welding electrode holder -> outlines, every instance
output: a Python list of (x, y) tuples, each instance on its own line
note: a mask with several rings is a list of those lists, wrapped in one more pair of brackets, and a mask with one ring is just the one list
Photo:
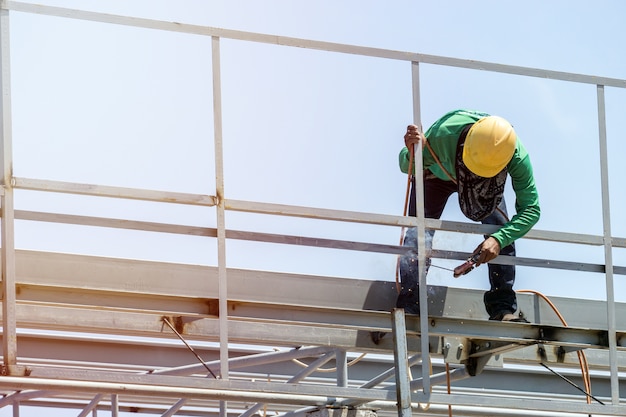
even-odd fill
[(457, 278), (468, 273), (475, 268), (475, 265), (478, 261), (480, 254), (480, 252), (471, 256), (462, 264), (458, 266), (454, 269), (453, 274), (454, 278)]

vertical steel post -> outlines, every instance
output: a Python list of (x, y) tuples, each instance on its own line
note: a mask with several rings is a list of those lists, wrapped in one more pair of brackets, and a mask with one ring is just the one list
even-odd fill
[[(417, 245), (419, 268), (419, 275), (418, 279), (420, 291), (419, 292), (420, 314), (420, 335), (422, 359), (423, 396), (422, 401), (426, 403), (429, 399), (431, 390), (430, 381), (430, 360), (428, 326), (428, 314), (426, 264), (425, 226), (424, 217), (425, 219), (424, 200), (422, 147), (421, 144), (414, 147), (414, 162), (416, 181), (415, 180), (416, 194), (416, 201), (410, 203), (416, 205), (417, 223)], [(413, 95), (414, 123), (422, 130), (421, 117), (419, 71), (419, 62), (412, 62), (412, 87)]]
[[(225, 215), (224, 192), (223, 149), (222, 114), (220, 56), (220, 37), (212, 36), (212, 43), (213, 102), (214, 122), (215, 161), (216, 191), (218, 202), (216, 207), (217, 219), (218, 275), (219, 287), (218, 291), (219, 297), (219, 325), (221, 378), (227, 380), (229, 372), (228, 353), (228, 342), (227, 277), (225, 247)], [(220, 401), (220, 417), (227, 417), (227, 405), (226, 401)]]
[(406, 336), (406, 327), (404, 309), (396, 308), (392, 310), (392, 323), (394, 350), (395, 354), (394, 357), (396, 388), (398, 411), (398, 417), (411, 417), (411, 402), (410, 379), (409, 371), (408, 352)]
[(112, 394), (111, 397), (111, 416), (114, 417), (119, 417), (119, 396), (116, 394)]
[(602, 201), (603, 227), (607, 304), (607, 318), (609, 342), (609, 357), (611, 378), (611, 394), (612, 402), (615, 406), (619, 404), (619, 384), (617, 360), (616, 322), (613, 271), (612, 248), (612, 239), (610, 217), (610, 207), (608, 161), (604, 87), (603, 85), (597, 85), (598, 118), (600, 158)]
[(339, 387), (348, 387), (348, 375), (347, 356), (347, 352), (342, 349), (336, 349), (336, 363), (337, 385)]
[(2, 127), (0, 131), (2, 143), (2, 155), (0, 159), (2, 166), (2, 184), (4, 188), (0, 201), (1, 207), (1, 267), (3, 297), (2, 301), (3, 353), (5, 372), (12, 374), (17, 373), (16, 305), (16, 282), (14, 232), (14, 192), (12, 186), (12, 129), (10, 75), (10, 67), (9, 10), (2, 8), (0, 12), (0, 57), (1, 63), (0, 90), (2, 97), (0, 101)]

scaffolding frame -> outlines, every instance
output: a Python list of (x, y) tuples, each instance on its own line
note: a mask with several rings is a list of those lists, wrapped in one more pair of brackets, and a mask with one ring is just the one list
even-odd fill
[[(555, 414), (626, 415), (620, 394), (619, 373), (626, 365), (621, 357), (626, 341), (617, 326), (613, 274), (626, 274), (626, 267), (613, 265), (612, 248), (626, 248), (626, 239), (611, 236), (605, 107), (605, 87), (626, 88), (626, 80), (577, 74), (406, 52), (286, 37), (47, 6), (3, 0), (0, 12), (0, 40), (2, 108), (2, 186), (1, 195), (3, 372), (0, 388), (6, 391), (3, 405), (13, 404), (19, 415), (19, 405), (40, 398), (65, 398), (63, 405), (70, 407), (75, 400), (85, 416), (107, 400), (113, 416), (120, 411), (120, 396), (127, 396), (141, 404), (158, 404), (152, 411), (163, 415), (204, 413), (239, 414), (232, 409), (247, 409), (241, 415), (253, 415), (264, 403), (277, 404), (284, 414), (332, 413), (333, 409), (410, 415), (413, 409), (427, 415), (444, 414), (449, 406), (460, 407), (466, 415), (479, 415), (485, 407), (494, 415), (516, 415), (533, 410)], [(247, 274), (226, 268), (226, 240), (235, 239), (401, 254), (403, 247), (227, 230), (224, 212), (233, 211), (401, 227), (418, 227), (420, 263), (424, 265), (424, 234), (426, 229), (482, 234), (491, 232), (492, 227), (424, 218), (423, 206), (418, 202), (416, 218), (225, 199), (221, 102), (220, 39), (229, 39), (403, 61), (411, 65), (414, 121), (421, 123), (419, 65), (429, 64), (595, 85), (597, 90), (603, 226), (602, 236), (533, 230), (525, 238), (604, 246), (603, 265), (518, 258), (496, 262), (605, 273), (606, 285), (606, 324), (596, 321), (594, 327), (565, 329), (553, 324), (520, 325), (514, 328), (462, 318), (435, 317), (426, 302), (426, 291), (421, 291), (421, 316), (412, 318), (395, 309), (391, 317), (381, 308), (364, 308), (363, 293), (346, 319), (345, 300), (319, 309), (280, 305), (278, 300), (258, 300), (252, 295), (233, 296), (232, 281)], [(212, 40), (212, 51), (215, 161), (217, 182), (214, 196), (13, 177), (9, 36), (9, 18), (12, 11), (208, 36)], [(211, 277), (214, 286), (196, 288), (204, 296), (200, 302), (190, 294), (172, 293), (161, 280), (162, 292), (125, 291), (117, 285), (105, 286), (95, 264), (108, 274), (119, 260), (17, 251), (15, 247), (14, 220), (24, 220), (198, 235), (217, 239), (218, 268), (191, 268), (159, 263), (128, 262), (121, 279), (134, 279), (131, 270), (180, 274), (187, 279)], [(583, 349), (608, 351), (608, 368), (592, 361), (610, 379), (610, 405), (582, 404), (565, 397), (560, 401), (524, 397), (523, 406), (517, 398), (485, 394), (448, 394), (435, 388), (447, 378), (467, 379), (466, 368), (461, 367), (448, 374), (431, 374), (432, 356), (443, 355), (452, 340), (462, 343), (500, 343), (483, 359), (493, 359), (506, 351), (508, 360), (536, 363), (537, 359), (507, 351), (539, 344), (570, 349), (568, 353)], [(210, 355), (220, 354), (210, 365), (219, 369), (220, 379), (198, 378), (199, 364), (141, 373), (136, 365), (131, 373), (125, 366), (89, 366), (38, 357), (41, 363), (23, 364), (18, 359), (18, 330), (67, 331), (70, 342), (76, 334), (88, 332), (170, 339), (161, 329), (169, 322), (188, 339), (217, 343), (204, 349)], [(216, 207), (217, 220), (215, 229), (104, 218), (15, 210), (14, 190), (29, 190)], [(312, 363), (281, 383), (231, 379), (231, 370), (241, 366), (237, 361), (249, 361), (246, 366), (293, 360), (301, 357), (316, 358)], [(369, 376), (361, 387), (354, 388), (348, 376), (349, 353), (391, 353), (396, 363), (382, 374)], [(259, 351), (236, 358), (230, 357), (233, 342), (252, 345), (313, 346), (279, 353)], [(81, 306), (82, 317), (69, 326), (77, 310), (67, 304), (86, 273), (96, 276), (92, 285), (77, 292), (92, 303)], [(335, 361), (334, 384), (297, 384), (317, 372), (329, 361)], [(377, 345), (363, 339), (363, 331), (392, 331), (394, 340)], [(105, 297), (127, 299), (116, 308), (105, 309), (96, 300)], [(468, 253), (440, 252), (433, 257), (465, 259)], [(421, 377), (411, 381), (410, 368), (417, 360), (421, 365)], [(67, 271), (67, 277), (59, 282), (42, 270)], [(393, 290), (384, 286), (381, 297), (388, 311)], [(395, 384), (372, 389), (395, 374)], [(255, 274), (269, 280), (278, 275), (255, 270)], [(381, 283), (363, 283), (365, 294)], [(422, 287), (428, 286), (424, 269), (418, 278)], [(421, 169), (421, 149), (416, 148), (417, 169)], [(29, 265), (41, 265), (41, 269), (27, 275)], [(284, 320), (293, 315), (300, 317), (296, 324)], [(116, 326), (102, 322), (103, 312)], [(146, 308), (128, 311), (136, 302)], [(385, 359), (371, 361), (376, 370)], [(37, 403), (55, 407), (53, 400)], [(331, 281), (330, 289), (345, 284)], [(37, 336), (38, 343), (45, 343), (45, 336)], [(420, 183), (417, 196), (424, 194)], [(107, 343), (98, 341), (97, 350)], [(317, 276), (315, 285), (323, 286)]]

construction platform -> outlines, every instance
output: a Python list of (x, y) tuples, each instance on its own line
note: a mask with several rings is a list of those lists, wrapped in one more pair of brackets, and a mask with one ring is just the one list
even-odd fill
[[(605, 89), (626, 89), (626, 80), (401, 51), (232, 30), (179, 22), (3, 0), (0, 4), (1, 109), (0, 162), (2, 333), (1, 412), (11, 409), (15, 417), (31, 407), (78, 410), (79, 417), (98, 412), (198, 416), (366, 417), (419, 414), (425, 416), (626, 416), (625, 355), (626, 305), (615, 301), (614, 275), (626, 275), (626, 266), (614, 265), (613, 252), (623, 253), (626, 239), (611, 232), (607, 132)], [(416, 200), (417, 217), (393, 215), (395, 208), (379, 209), (381, 183), (364, 181), (371, 206), (354, 203), (361, 211), (339, 210), (327, 190), (336, 186), (334, 174), (312, 199), (319, 206), (278, 204), (257, 187), (243, 187), (235, 200), (226, 186), (225, 160), (239, 168), (243, 139), (251, 137), (246, 115), (238, 114), (241, 97), (228, 97), (233, 124), (224, 128), (222, 73), (247, 68), (261, 55), (236, 53), (242, 43), (298, 52), (297, 61), (308, 53), (357, 58), (342, 64), (359, 73), (375, 62), (392, 63), (397, 70), (388, 78), (406, 80), (399, 103), (412, 107), (410, 124), (422, 125), (421, 70), (425, 66), (532, 79), (590, 87), (596, 102), (593, 124), (598, 133), (597, 166), (585, 161), (598, 172), (598, 235), (534, 229), (522, 239), (595, 247), (594, 262), (499, 257), (492, 261), (548, 270), (579, 271), (603, 275), (606, 299), (597, 301), (518, 293), (518, 305), (530, 324), (487, 321), (481, 291), (428, 285), (427, 314), (416, 316), (394, 308), (397, 288), (393, 278), (378, 280), (272, 272), (267, 268), (235, 269), (226, 260), (226, 247), (235, 241), (273, 245), (280, 258), (286, 244), (397, 257), (408, 249), (385, 240), (359, 242), (355, 232), (341, 238), (265, 230), (265, 217), (393, 228), (394, 240), (408, 227), (418, 228), (418, 248), (423, 266), (425, 229), (482, 236), (493, 232), (493, 226), (425, 219)], [(42, 22), (80, 22), (67, 39), (83, 39), (83, 31), (121, 28), (120, 45), (147, 31), (177, 35), (171, 45), (203, 59), (198, 84), (202, 83), (201, 133), (193, 138), (203, 145), (196, 173), (178, 178), (175, 169), (187, 168), (194, 152), (177, 145), (195, 102), (186, 98), (176, 101), (152, 91), (136, 103), (172, 102), (185, 113), (163, 145), (168, 155), (165, 163), (152, 163), (157, 173), (140, 173), (160, 186), (128, 184), (153, 155), (141, 147), (139, 155), (127, 154), (123, 139), (114, 154), (123, 154), (131, 172), (122, 172), (111, 160), (103, 164), (105, 183), (90, 183), (79, 169), (70, 169), (70, 179), (38, 169), (39, 144), (64, 148), (44, 134), (37, 143), (27, 132), (14, 141), (12, 108), (19, 109), (25, 125), (45, 124), (59, 105), (55, 96), (116, 79), (108, 74), (95, 75), (83, 84), (51, 82), (68, 90), (51, 92), (53, 106), (42, 106), (44, 114), (31, 114), (31, 106), (40, 100), (12, 100), (10, 18), (15, 14), (24, 33), (37, 32)], [(202, 239), (200, 264), (96, 256), (81, 246), (74, 252), (15, 244), (22, 230), (15, 225), (36, 225), (40, 237), (63, 243), (67, 231), (88, 230), (83, 243), (90, 241), (94, 230), (143, 232), (147, 247), (165, 235)], [(91, 142), (84, 145), (84, 132), (73, 132), (69, 148), (81, 143), (86, 161), (97, 161)], [(328, 134), (332, 146), (340, 143), (355, 152), (354, 127), (349, 125), (349, 135)], [(58, 140), (77, 119), (70, 109), (60, 109)], [(428, 255), (436, 259), (466, 260), (469, 254), (438, 248)], [(20, 149), (21, 162), (34, 160), (34, 175), (22, 175), (13, 159), (13, 149)], [(268, 117), (266, 130), (273, 135), (288, 119), (277, 110)], [(254, 216), (247, 228), (225, 222), (227, 212)], [(373, 167), (355, 164), (347, 177), (349, 188)], [(152, 139), (145, 129), (148, 120), (157, 118), (148, 110), (133, 132), (144, 139)], [(580, 154), (591, 141), (589, 136), (564, 138)], [(90, 134), (111, 122), (94, 109)], [(174, 206), (204, 210), (195, 223)], [(173, 86), (180, 77), (178, 69), (155, 86)], [(169, 210), (160, 222), (145, 214), (156, 207)], [(34, 51), (35, 63), (27, 69), (45, 73), (49, 70)], [(382, 144), (380, 132), (395, 132), (395, 124), (368, 138), (372, 146)], [(81, 44), (70, 55), (82, 64), (88, 48)], [(121, 92), (104, 105), (108, 112), (123, 102)], [(143, 77), (151, 67), (139, 59), (136, 77)], [(100, 142), (106, 142), (129, 126), (122, 123)], [(305, 177), (318, 186), (318, 172), (308, 170)], [(299, 167), (281, 173), (282, 177), (302, 175)], [(52, 31), (37, 34), (47, 47)], [(258, 106), (274, 107), (272, 94)], [(484, 81), (500, 93), (509, 87)], [(264, 142), (260, 151), (283, 148)], [(106, 242), (112, 246), (124, 240), (118, 235)], [(238, 73), (230, 78), (230, 86), (243, 80)], [(285, 60), (282, 67), (291, 72), (294, 61)], [(558, 165), (549, 165), (544, 172), (552, 176)], [(124, 207), (116, 219), (110, 207)], [(355, 124), (363, 124), (363, 114), (355, 114)], [(567, 321), (565, 327), (550, 302)], [(75, 100), (81, 108), (95, 104)], [(341, 112), (329, 107), (333, 120)], [(169, 152), (183, 149), (177, 160)], [(261, 171), (246, 172), (246, 181)], [(326, 124), (315, 115), (314, 125)], [(357, 84), (359, 94), (369, 85)], [(301, 183), (292, 193), (307, 189)], [(84, 95), (97, 103), (98, 95)], [(259, 181), (268, 189), (275, 183)], [(233, 125), (245, 128), (233, 134)], [(79, 204), (88, 200), (90, 211)], [(313, 138), (300, 148), (308, 150)]]
[[(258, 403), (271, 412), (324, 412), (344, 408), (383, 414), (397, 414), (394, 364), (393, 309), (396, 294), (395, 283), (228, 269), (229, 285), (228, 303), (229, 377), (222, 380), (222, 363), (219, 358), (218, 268), (200, 266), (27, 251), (17, 251), (16, 256), (17, 289), (18, 367), (0, 378), (0, 386), (5, 392), (1, 404), (50, 405), (85, 408), (91, 400), (94, 408), (110, 408), (109, 395), (116, 395), (122, 411), (139, 407), (154, 413), (166, 413), (168, 401), (186, 409), (180, 415), (204, 415), (224, 401), (244, 414)], [(484, 314), (481, 291), (432, 286), (429, 291), (429, 327), (433, 390), (430, 411), (421, 410), (419, 415), (438, 415), (447, 411), (449, 403), (463, 415), (477, 415), (488, 406), (495, 415), (512, 415), (510, 401), (524, 401), (525, 409), (536, 409), (549, 415), (563, 409), (563, 402), (570, 405), (570, 411), (615, 416), (623, 412), (623, 406), (587, 404), (585, 395), (557, 376), (540, 366), (542, 362), (582, 387), (577, 351), (585, 351), (592, 376), (593, 395), (606, 401), (610, 394), (608, 343), (604, 302), (550, 298), (569, 323), (564, 328), (552, 308), (537, 295), (519, 294), (519, 305), (531, 324), (490, 322)], [(414, 404), (418, 404), (421, 380), (419, 316), (406, 315), (406, 338)], [(626, 371), (626, 337), (618, 331), (619, 372)], [(618, 328), (626, 328), (626, 304), (617, 304)], [(372, 331), (389, 333), (377, 344), (372, 342)], [(446, 376), (452, 378), (450, 395), (446, 391)], [(281, 291), (263, 291), (270, 286)]]

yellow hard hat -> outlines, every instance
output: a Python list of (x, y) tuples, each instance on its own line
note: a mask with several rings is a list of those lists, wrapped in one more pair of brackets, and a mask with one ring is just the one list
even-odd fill
[(495, 177), (510, 161), (515, 151), (517, 136), (511, 124), (503, 118), (498, 116), (489, 116), (478, 120), (469, 130), (465, 142), (462, 157), (464, 163), (470, 171), (479, 176), (487, 178)]

